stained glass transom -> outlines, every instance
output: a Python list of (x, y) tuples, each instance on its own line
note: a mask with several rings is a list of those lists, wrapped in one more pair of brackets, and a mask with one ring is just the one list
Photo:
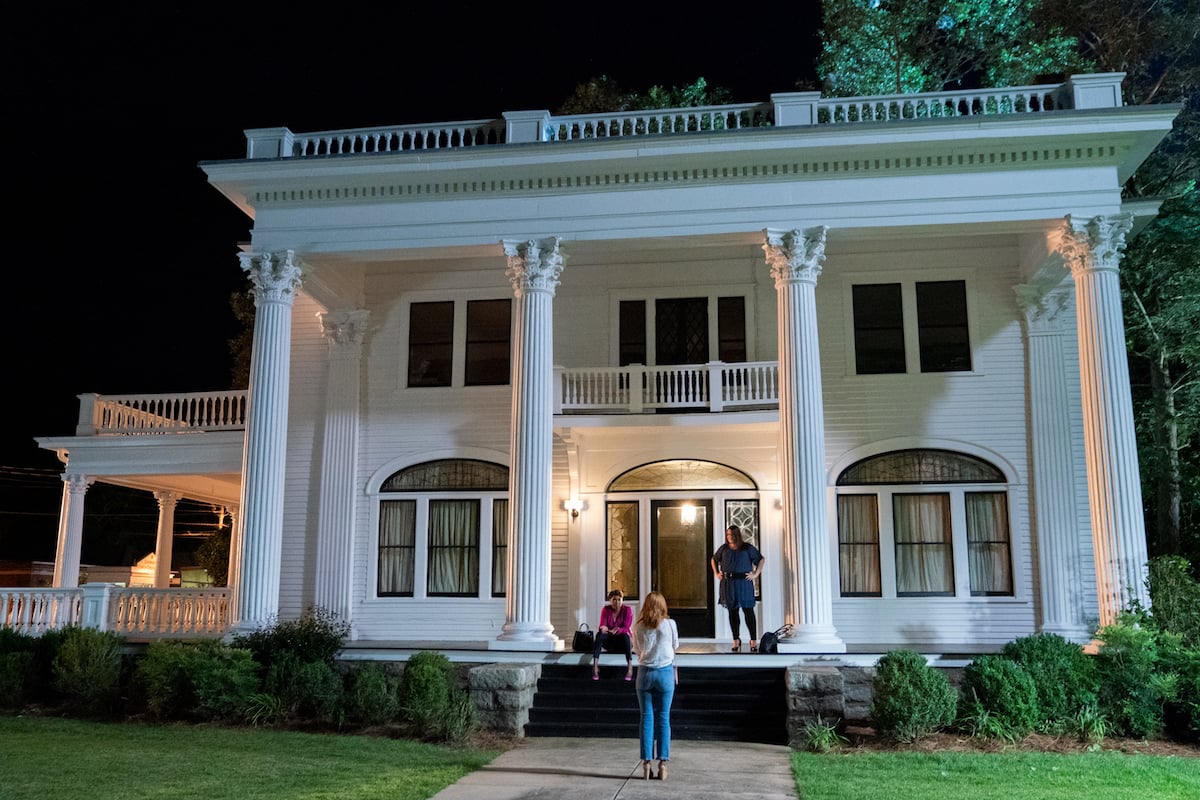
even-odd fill
[(634, 468), (619, 476), (610, 483), (609, 491), (646, 491), (684, 489), (756, 489), (753, 480), (743, 473), (725, 465), (705, 461), (676, 459), (657, 462)]
[(506, 491), (508, 487), (508, 469), (502, 465), (481, 461), (465, 459), (446, 459), (421, 463), (401, 470), (389, 477), (380, 488), (384, 492), (419, 491)]
[(896, 484), (1002, 483), (1006, 480), (1002, 473), (990, 463), (966, 454), (944, 450), (928, 449), (913, 449), (890, 452), (862, 460), (844, 470), (837, 480), (838, 486)]

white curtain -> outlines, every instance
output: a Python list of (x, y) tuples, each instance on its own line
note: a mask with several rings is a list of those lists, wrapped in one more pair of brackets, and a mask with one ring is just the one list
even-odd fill
[(508, 499), (498, 499), (493, 502), (493, 520), (492, 524), (493, 536), (492, 581), (491, 589), (493, 596), (505, 596), (507, 588), (508, 511)]
[(878, 515), (876, 494), (838, 495), (839, 564), (840, 568), (840, 587), (842, 595), (860, 595), (879, 596), (881, 592)]
[(966, 508), (969, 570), (972, 595), (1012, 595), (1010, 540), (1005, 493), (980, 492), (966, 494)]
[(415, 528), (416, 502), (411, 500), (385, 501), (380, 504), (380, 524), (378, 582), (378, 594), (383, 595), (401, 595), (412, 596), (414, 585)]
[(429, 550), (428, 595), (477, 595), (479, 584), (479, 500), (431, 500), (429, 504)]
[(893, 496), (894, 524), (896, 548), (897, 593), (901, 595), (924, 594), (953, 594), (952, 538), (948, 494), (897, 495)]

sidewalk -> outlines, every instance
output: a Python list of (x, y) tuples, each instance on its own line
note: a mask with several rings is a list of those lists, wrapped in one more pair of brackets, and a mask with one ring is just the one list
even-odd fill
[(796, 800), (797, 795), (787, 746), (729, 742), (673, 741), (668, 781), (643, 780), (637, 739), (573, 738), (532, 738), (524, 738), (515, 748), (500, 755), (493, 762), (434, 795), (432, 800), (629, 800), (644, 798), (687, 798), (691, 800), (752, 800)]

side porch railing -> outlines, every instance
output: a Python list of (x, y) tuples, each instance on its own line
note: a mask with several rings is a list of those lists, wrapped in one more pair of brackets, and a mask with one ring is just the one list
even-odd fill
[(40, 635), (45, 632), (75, 626), (110, 631), (133, 638), (217, 638), (225, 634), (229, 626), (229, 592), (227, 588), (193, 589), (161, 589), (138, 587), (123, 587), (106, 583), (96, 583), (74, 588), (0, 588), (0, 622), (2, 626), (27, 635)]
[(572, 368), (556, 367), (554, 373), (554, 413), (642, 413), (665, 409), (722, 411), (741, 408), (778, 408), (779, 394), (777, 361), (727, 363), (715, 361), (700, 365), (643, 366)]

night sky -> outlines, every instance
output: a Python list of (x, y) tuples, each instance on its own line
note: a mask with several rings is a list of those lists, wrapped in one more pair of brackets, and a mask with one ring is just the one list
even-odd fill
[(285, 126), (296, 132), (379, 125), (499, 117), (502, 111), (558, 108), (579, 82), (605, 74), (627, 89), (689, 84), (699, 77), (732, 91), (734, 102), (759, 102), (814, 78), (821, 3), (807, 0), (702, 11), (698, 3), (587, 4), (525, 3), (481, 9), (459, 4), (338, 4), (303, 7), (295, 4), (49, 3), (7, 14), (0, 55), (4, 68), (4, 178), (6, 185), (7, 371), (0, 439), (0, 557), (52, 558), (61, 488), (57, 458), (37, 447), (33, 437), (72, 434), (78, 414), (77, 394), (203, 391), (230, 388), (228, 340), (238, 332), (228, 298), (247, 287), (236, 258), (237, 244), (249, 238), (249, 221), (207, 184), (198, 162), (244, 157), (247, 128)]

